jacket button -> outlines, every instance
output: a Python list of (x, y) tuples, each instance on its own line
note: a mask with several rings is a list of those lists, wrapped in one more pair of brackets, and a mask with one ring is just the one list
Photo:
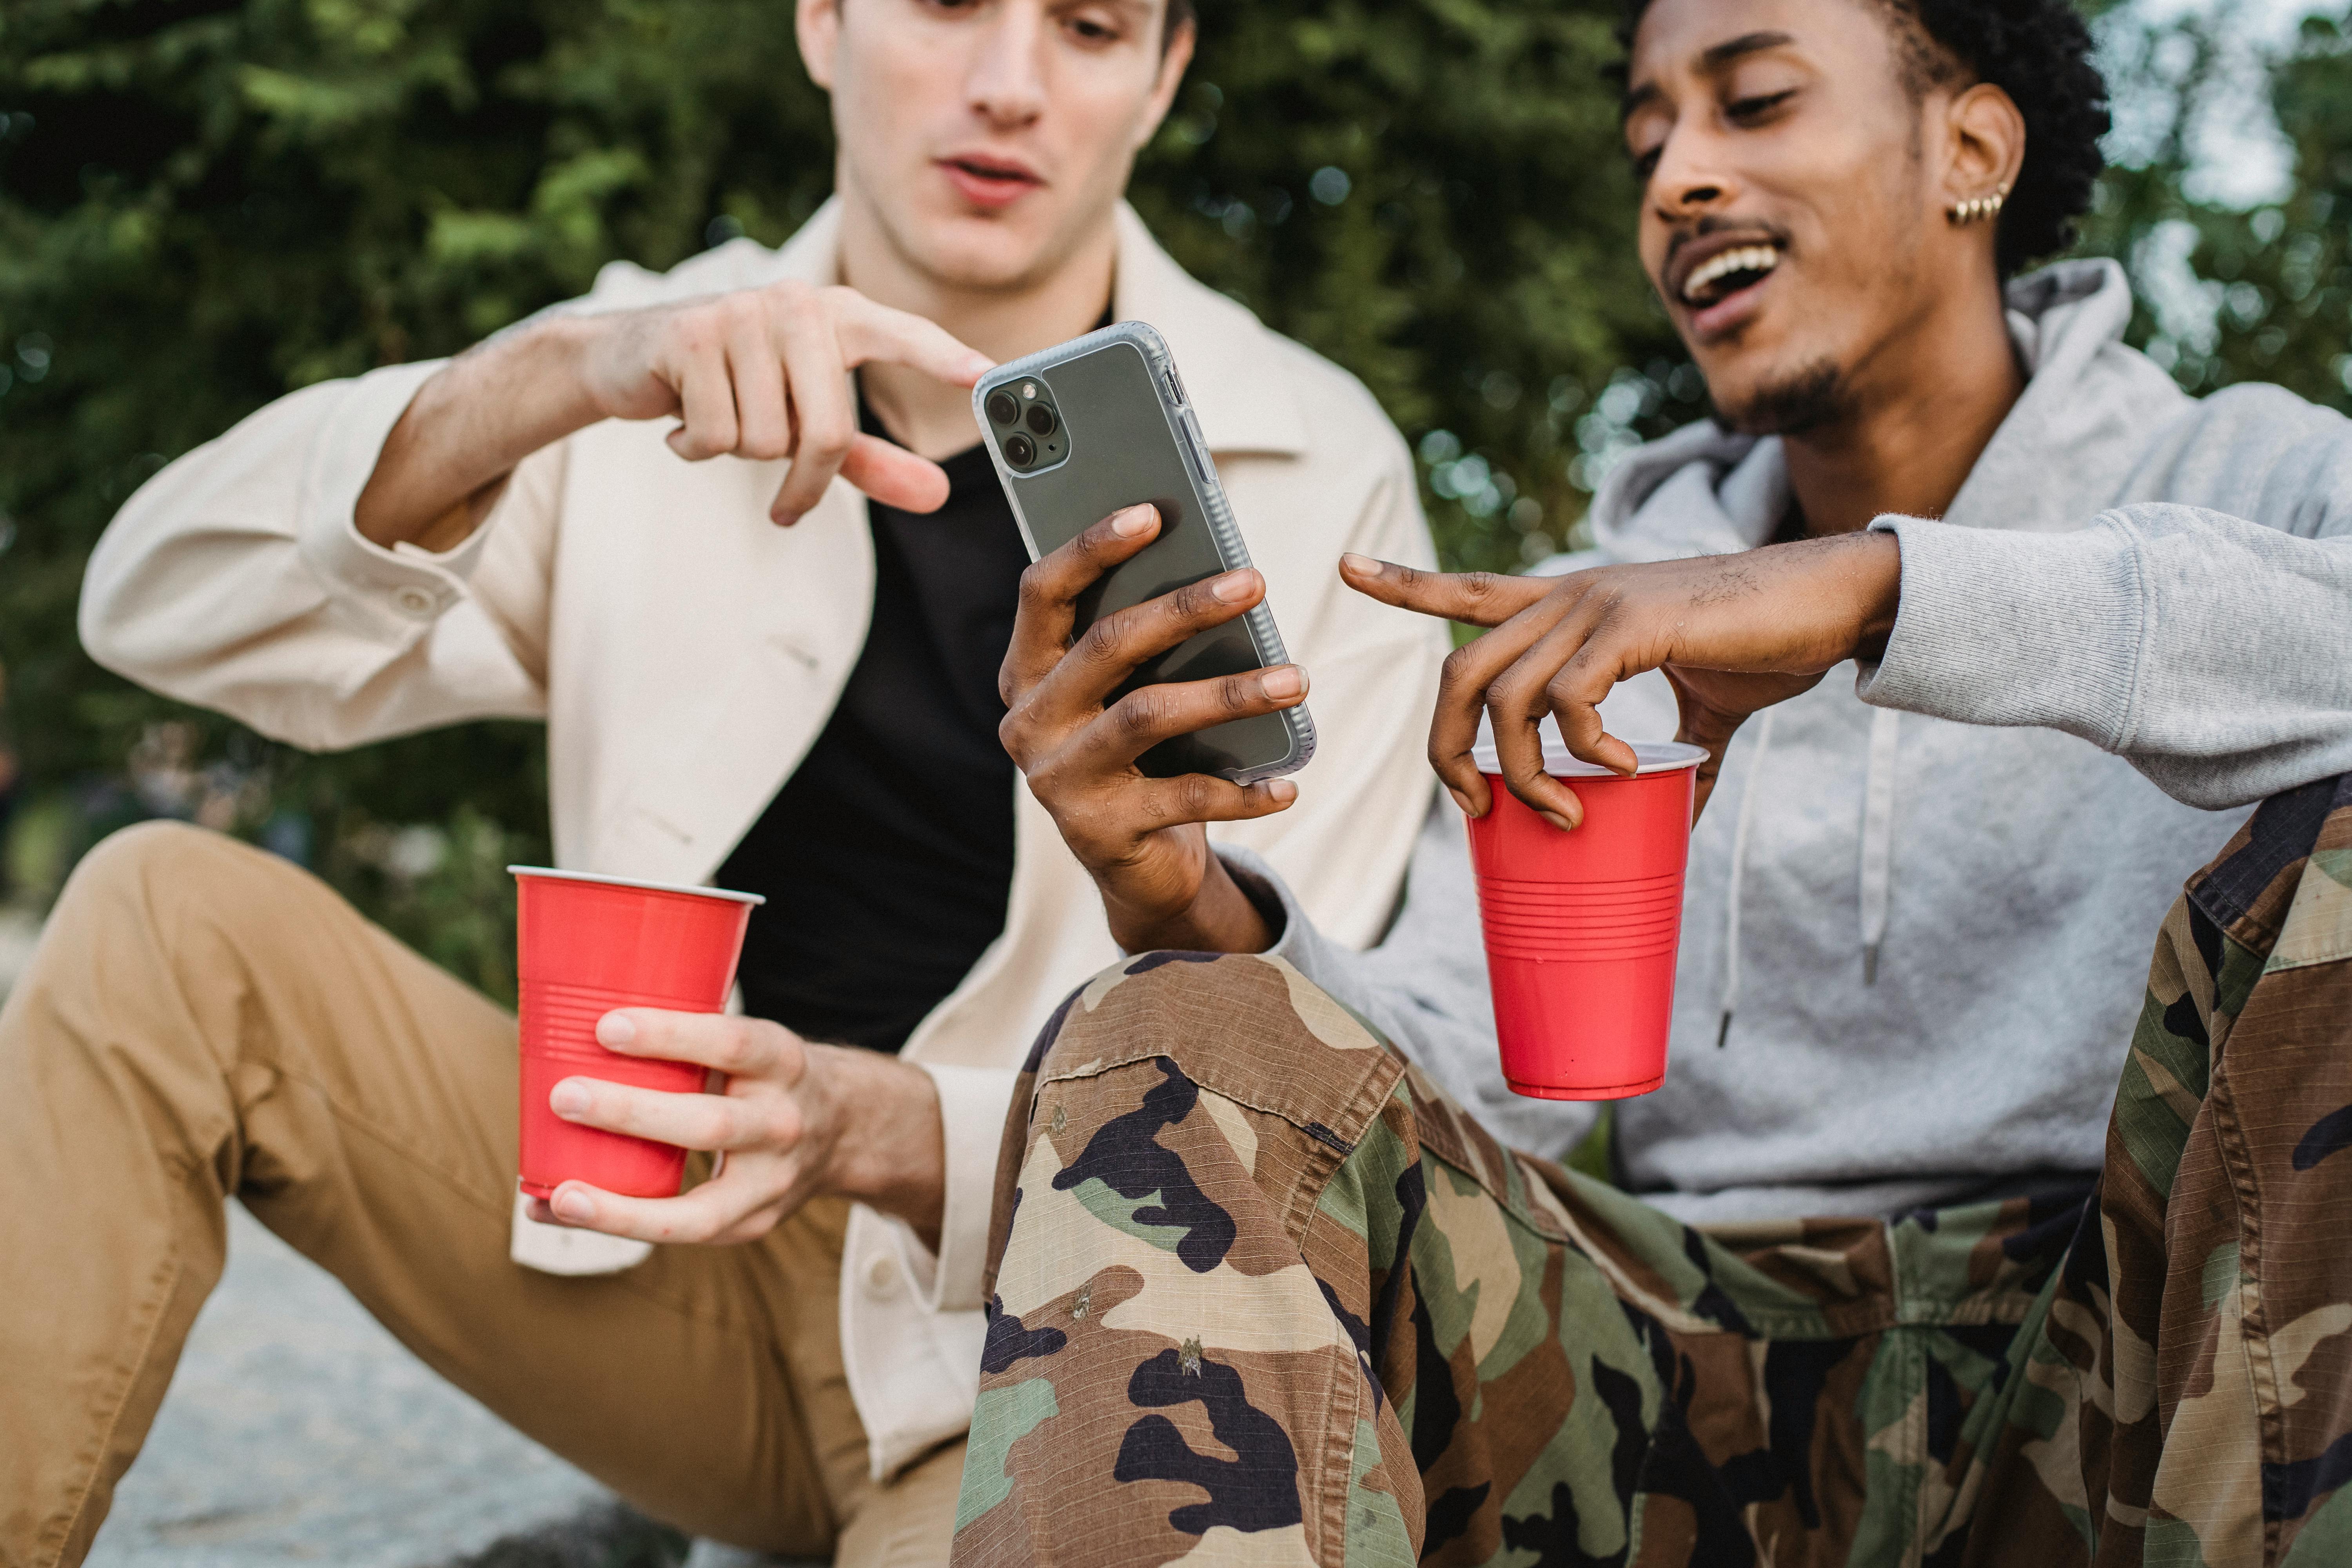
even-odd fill
[(888, 1252), (877, 1252), (867, 1258), (863, 1267), (863, 1285), (868, 1297), (877, 1300), (885, 1300), (896, 1296), (899, 1284), (899, 1268), (896, 1259)]
[(404, 612), (413, 616), (422, 617), (432, 613), (435, 607), (435, 596), (420, 587), (409, 586), (397, 590), (394, 595), (394, 603)]

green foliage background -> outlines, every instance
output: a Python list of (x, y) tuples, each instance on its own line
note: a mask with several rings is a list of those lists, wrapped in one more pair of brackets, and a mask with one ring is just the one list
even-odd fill
[[(11, 859), (37, 899), (96, 832), (142, 814), (179, 811), (300, 853), (382, 921), (493, 994), (509, 990), (503, 861), (544, 856), (543, 756), (534, 728), (488, 723), (323, 758), (300, 755), (114, 680), (81, 656), (71, 620), (83, 561), (115, 506), (160, 465), (290, 388), (390, 362), (448, 353), (547, 302), (577, 293), (615, 256), (659, 268), (737, 232), (777, 243), (824, 198), (832, 163), (826, 106), (799, 67), (783, 0), (12, 0), (0, 14), (0, 659), (28, 788)], [(1202, 0), (1203, 45), (1175, 113), (1141, 163), (1134, 199), (1185, 265), (1363, 376), (1418, 447), (1441, 546), (1454, 563), (1509, 567), (1569, 541), (1606, 455), (1704, 412), (1704, 393), (1646, 290), (1630, 247), (1633, 201), (1602, 69), (1614, 56), (1612, 0)], [(2352, 110), (2341, 25), (2318, 21), (2271, 71), (2276, 108), (2297, 153), (2294, 195), (2250, 214), (2199, 205), (2185, 193), (2187, 109), (2168, 141), (2109, 181), (2085, 245), (2168, 272), (2175, 310), (2145, 310), (2136, 328), (2194, 389), (2255, 376), (2346, 405)], [(2138, 85), (2193, 110), (2225, 51), (2193, 22), (2168, 28), (2129, 62)]]

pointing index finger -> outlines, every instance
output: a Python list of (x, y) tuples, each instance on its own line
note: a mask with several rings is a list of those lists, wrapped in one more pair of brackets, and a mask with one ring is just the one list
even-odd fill
[(1486, 572), (1453, 574), (1433, 572), (1350, 552), (1340, 558), (1340, 575), (1353, 588), (1384, 603), (1425, 614), (1480, 626), (1495, 627), (1538, 601), (1556, 584), (1557, 579), (1510, 577)]
[(985, 354), (972, 349), (928, 319), (878, 304), (862, 295), (845, 290), (838, 319), (837, 339), (850, 369), (877, 360), (898, 363), (961, 387), (971, 387), (996, 363)]

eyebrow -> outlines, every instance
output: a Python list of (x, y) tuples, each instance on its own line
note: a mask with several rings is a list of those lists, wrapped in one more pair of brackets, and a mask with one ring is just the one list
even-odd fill
[[(1791, 45), (1797, 41), (1792, 35), (1781, 31), (1767, 30), (1745, 34), (1706, 47), (1697, 58), (1698, 69), (1704, 74), (1716, 74), (1747, 56)], [(1629, 92), (1621, 101), (1620, 114), (1621, 126), (1638, 110), (1662, 96), (1662, 89), (1654, 82), (1646, 82)]]
[(1708, 47), (1698, 57), (1701, 71), (1714, 73), (1747, 56), (1796, 43), (1792, 35), (1779, 31), (1759, 31), (1743, 35)]

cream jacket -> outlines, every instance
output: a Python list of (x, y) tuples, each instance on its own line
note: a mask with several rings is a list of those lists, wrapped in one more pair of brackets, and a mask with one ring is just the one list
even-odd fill
[[(228, 712), (270, 738), (324, 751), (485, 716), (538, 717), (547, 721), (554, 856), (564, 867), (688, 883), (706, 882), (795, 768), (832, 710), (866, 637), (875, 572), (863, 496), (842, 482), (790, 531), (765, 518), (784, 466), (728, 458), (689, 466), (664, 447), (667, 422), (603, 422), (527, 458), (481, 528), (447, 553), (374, 547), (354, 530), (352, 510), (389, 431), (436, 362), (312, 386), (279, 400), (158, 473), (128, 501), (92, 556), (82, 596), (80, 632), (93, 658), (159, 692)], [(1114, 310), (1159, 328), (1173, 350), (1292, 657), (1309, 668), (1320, 747), (1290, 812), (1212, 833), (1265, 856), (1326, 932), (1361, 947), (1385, 927), (1431, 791), (1422, 738), (1444, 641), (1435, 622), (1387, 610), (1342, 586), (1334, 562), (1348, 549), (1424, 565), (1433, 560), (1406, 446), (1359, 382), (1185, 275), (1122, 205)], [(878, 1479), (968, 1426), (983, 1331), (981, 1283), (997, 1149), (1013, 1080), (1032, 1039), (1058, 1000), (1118, 955), (1091, 883), (1026, 789), (1015, 782), (1016, 858), (1004, 931), (904, 1048), (937, 1081), (948, 1142), (947, 1208), (937, 1257), (897, 1222), (859, 1208), (848, 1232), (840, 1302), (845, 1358)], [(738, 239), (661, 274), (613, 263), (572, 310), (620, 310), (790, 279), (836, 281), (838, 211), (828, 205), (779, 252)], [(609, 1240), (573, 1233), (575, 1252)]]

